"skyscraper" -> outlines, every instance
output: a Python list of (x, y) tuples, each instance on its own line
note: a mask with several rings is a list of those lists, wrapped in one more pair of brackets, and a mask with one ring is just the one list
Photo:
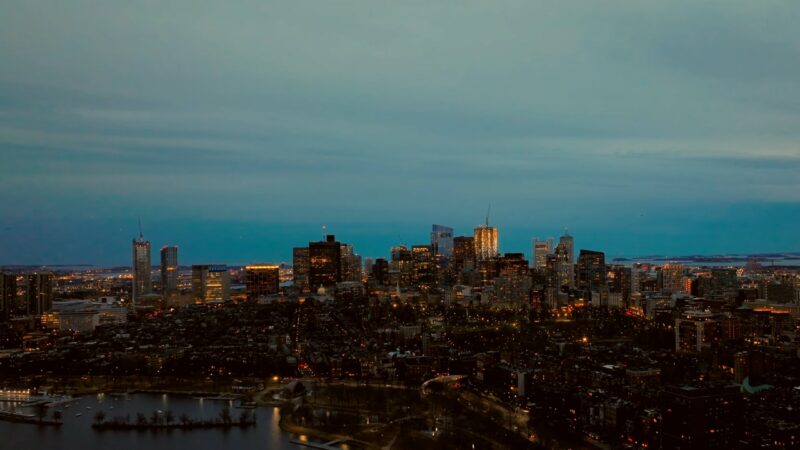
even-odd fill
[(592, 292), (600, 292), (606, 285), (606, 275), (605, 256), (603, 252), (581, 249), (579, 255), (577, 275), (579, 280), (577, 282), (578, 288)]
[(553, 245), (553, 238), (549, 238), (546, 240), (540, 240), (537, 238), (533, 238), (533, 244), (532, 259), (534, 264), (534, 268), (538, 270), (545, 270), (547, 263), (547, 256), (552, 253)]
[(163, 298), (168, 304), (170, 300), (174, 300), (179, 295), (178, 278), (179, 274), (178, 257), (178, 246), (165, 246), (160, 249), (161, 267), (161, 283)]
[(561, 235), (559, 242), (558, 247), (561, 247), (561, 251), (567, 256), (569, 264), (574, 264), (574, 239), (567, 231), (562, 237)]
[(309, 278), (310, 288), (314, 290), (324, 286), (331, 286), (341, 281), (341, 243), (336, 240), (334, 235), (327, 235), (325, 241), (309, 242)]
[(28, 315), (39, 316), (52, 309), (53, 295), (53, 282), (54, 278), (52, 273), (46, 272), (26, 274), (27, 287), (26, 290), (26, 297), (27, 311)]
[(295, 247), (293, 250), (293, 284), (296, 290), (304, 291), (309, 289), (309, 273), (310, 269), (309, 254), (309, 247)]
[(453, 238), (453, 228), (436, 224), (432, 224), (431, 241), (432, 250), (438, 259), (440, 265), (446, 265), (452, 256), (454, 243)]
[(0, 272), (0, 321), (8, 320), (12, 314), (15, 304), (17, 290), (16, 275), (8, 273), (4, 273)]
[(192, 265), (192, 291), (195, 303), (200, 304), (211, 302), (222, 302), (230, 300), (230, 276), (227, 266), (223, 264), (218, 264), (214, 265)]
[(278, 293), (280, 280), (279, 265), (257, 264), (245, 266), (245, 276), (246, 294), (248, 300), (256, 300), (260, 297)]
[(137, 298), (152, 292), (151, 271), (151, 246), (150, 242), (144, 239), (140, 230), (140, 236), (132, 241), (132, 266), (133, 274), (132, 297), (132, 304), (135, 306)]
[(475, 266), (475, 249), (474, 238), (470, 236), (459, 236), (454, 238), (453, 263), (453, 269), (457, 274), (467, 270), (472, 270)]
[(498, 243), (498, 229), (495, 227), (490, 227), (488, 224), (479, 226), (474, 229), (474, 236), (475, 256), (478, 261), (483, 261), (499, 256)]

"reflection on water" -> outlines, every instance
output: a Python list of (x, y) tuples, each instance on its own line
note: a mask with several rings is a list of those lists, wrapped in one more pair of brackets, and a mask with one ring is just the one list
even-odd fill
[[(256, 414), (258, 425), (253, 428), (218, 430), (105, 431), (96, 433), (91, 427), (96, 413), (101, 410), (108, 420), (118, 417), (129, 417), (134, 423), (139, 412), (149, 418), (155, 411), (171, 411), (176, 418), (184, 414), (193, 419), (212, 419), (218, 417), (222, 408), (229, 407), (234, 417), (238, 417), (239, 411), (231, 401), (218, 401), (180, 396), (139, 394), (129, 396), (99, 395), (82, 397), (68, 405), (60, 405), (56, 408), (62, 411), (64, 425), (60, 427), (41, 427), (36, 425), (0, 422), (0, 448), (9, 448), (47, 450), (79, 449), (84, 450), (102, 449), (125, 450), (137, 450), (143, 448), (150, 450), (162, 450), (179, 448), (206, 449), (233, 448), (244, 450), (253, 449), (275, 449), (279, 450), (298, 449), (296, 445), (290, 443), (292, 435), (282, 432), (279, 427), (279, 411), (277, 407), (262, 407), (252, 410)], [(9, 409), (16, 405), (0, 402), (0, 408)], [(49, 408), (48, 417), (52, 415), (53, 408)], [(21, 408), (16, 409), (22, 412), (29, 412)]]

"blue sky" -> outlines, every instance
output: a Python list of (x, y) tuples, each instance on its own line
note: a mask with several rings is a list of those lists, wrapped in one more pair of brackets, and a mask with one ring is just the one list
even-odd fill
[(365, 256), (384, 256), (392, 243), (425, 243), (432, 223), (451, 224), (460, 235), (482, 222), (489, 202), (504, 251), (530, 251), (530, 237), (556, 235), (568, 226), (580, 247), (604, 250), (611, 255), (800, 251), (800, 4), (794, 1), (643, 2), (639, 1), (401, 2), (106, 2), (77, 0), (70, 2), (13, 2), (0, 13), (0, 247), (0, 264), (75, 263), (128, 264), (139, 215), (154, 246), (180, 244), (182, 262), (238, 262), (289, 260), (292, 248), (319, 236), (322, 223)]

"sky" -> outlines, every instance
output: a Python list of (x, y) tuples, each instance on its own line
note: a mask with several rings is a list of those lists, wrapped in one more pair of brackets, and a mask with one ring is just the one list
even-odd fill
[(618, 256), (800, 251), (800, 10), (800, 1), (563, 1), (209, 1), (5, 1), (0, 8), (0, 264), (131, 264), (130, 240), (138, 234), (138, 217), (155, 249), (166, 244), (179, 244), (181, 263), (290, 261), (292, 248), (320, 238), (323, 226), (364, 256), (384, 257), (392, 244), (426, 244), (433, 222), (453, 226), (457, 235), (470, 235), (491, 206), (490, 223), (499, 227), (501, 251), (530, 251), (531, 238), (572, 233), (577, 246)]

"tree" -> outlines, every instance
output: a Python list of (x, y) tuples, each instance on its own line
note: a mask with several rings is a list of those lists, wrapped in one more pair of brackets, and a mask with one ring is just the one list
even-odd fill
[(36, 406), (36, 414), (40, 423), (44, 419), (47, 413), (47, 407), (43, 404), (41, 404)]
[(189, 416), (185, 413), (184, 413), (180, 415), (179, 420), (182, 423), (180, 424), (187, 425), (190, 421)]
[(52, 417), (54, 421), (58, 422), (62, 421), (62, 417), (63, 417), (62, 411), (58, 410), (54, 410), (52, 414)]
[(154, 425), (158, 425), (161, 421), (161, 418), (158, 412), (159, 411), (154, 411), (151, 416), (150, 421), (150, 423)]
[(147, 420), (146, 416), (142, 413), (137, 413), (136, 423), (140, 426), (143, 426), (147, 424)]
[(168, 410), (165, 412), (164, 419), (167, 424), (171, 424), (175, 419), (174, 415), (171, 410)]
[(102, 410), (98, 410), (94, 416), (94, 421), (97, 425), (105, 421), (106, 415)]
[(248, 411), (246, 410), (242, 410), (239, 416), (239, 422), (240, 424), (244, 424), (250, 419), (250, 415)]

